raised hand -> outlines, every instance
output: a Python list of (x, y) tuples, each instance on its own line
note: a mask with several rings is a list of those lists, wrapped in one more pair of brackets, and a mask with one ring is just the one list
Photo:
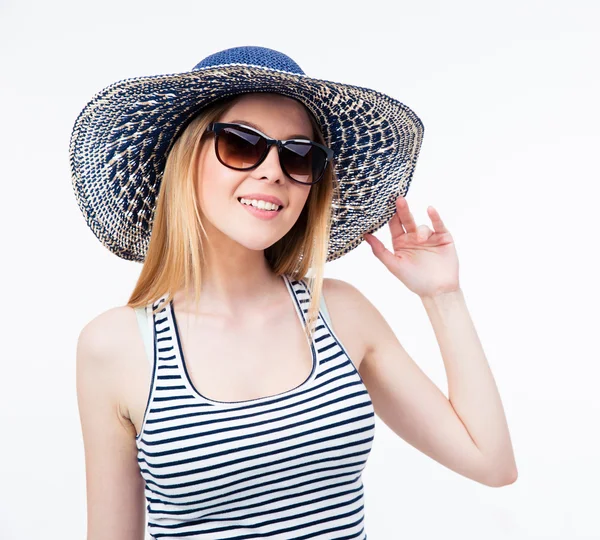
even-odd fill
[(387, 249), (382, 242), (373, 235), (366, 233), (364, 237), (371, 247), (374, 254), (385, 266), (413, 292), (423, 297), (459, 290), (458, 259), (452, 236), (443, 223), (437, 211), (430, 205), (427, 211), (432, 222), (433, 230), (424, 224), (417, 227), (404, 196), (399, 196), (395, 203), (397, 211), (388, 223), (392, 237), (393, 252)]

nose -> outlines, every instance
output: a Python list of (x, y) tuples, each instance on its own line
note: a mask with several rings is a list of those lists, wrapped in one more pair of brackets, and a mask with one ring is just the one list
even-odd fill
[(263, 161), (254, 169), (253, 174), (255, 177), (262, 179), (266, 178), (272, 181), (282, 182), (284, 177), (279, 158), (278, 149), (276, 145), (272, 145)]

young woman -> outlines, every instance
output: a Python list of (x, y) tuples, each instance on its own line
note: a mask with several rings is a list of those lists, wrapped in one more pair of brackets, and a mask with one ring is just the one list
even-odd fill
[[(434, 208), (428, 208), (434, 230), (415, 224), (405, 199), (424, 131), (420, 120), (405, 105), (374, 91), (307, 77), (289, 57), (266, 48), (241, 47), (215, 53), (188, 73), (132, 79), (115, 83), (93, 98), (76, 121), (71, 142), (71, 162), (76, 196), (92, 230), (111, 251), (126, 259), (145, 262), (128, 304), (104, 312), (83, 327), (77, 346), (77, 388), (86, 459), (88, 540), (142, 539), (148, 510), (148, 533), (154, 538), (367, 538), (362, 474), (373, 442), (375, 413), (403, 439), (450, 469), (486, 485), (499, 486), (515, 481), (516, 467), (500, 398), (461, 294), (453, 239)], [(448, 374), (449, 401), (410, 358), (376, 308), (355, 288), (342, 280), (323, 279), (323, 264), (353, 249), (365, 237), (386, 268), (422, 299), (436, 332)], [(370, 233), (388, 222), (395, 252), (390, 252)]]

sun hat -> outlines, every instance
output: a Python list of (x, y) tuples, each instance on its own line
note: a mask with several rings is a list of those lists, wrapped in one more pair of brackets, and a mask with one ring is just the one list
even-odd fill
[(94, 95), (77, 117), (70, 137), (69, 154), (72, 183), (78, 205), (91, 229), (104, 246), (123, 259), (143, 262), (150, 238), (155, 204), (169, 151), (178, 134), (202, 108), (222, 98), (248, 92), (272, 92), (291, 97), (303, 103), (319, 122), (326, 143), (334, 152), (334, 166), (339, 185), (340, 200), (333, 203), (331, 231), (327, 261), (335, 260), (362, 243), (364, 233), (377, 231), (393, 216), (397, 197), (407, 193), (419, 154), (424, 130), (423, 123), (411, 109), (396, 99), (372, 89), (310, 77), (287, 55), (266, 47), (242, 46), (220, 51), (204, 58), (189, 71), (170, 74), (133, 77), (115, 82)]

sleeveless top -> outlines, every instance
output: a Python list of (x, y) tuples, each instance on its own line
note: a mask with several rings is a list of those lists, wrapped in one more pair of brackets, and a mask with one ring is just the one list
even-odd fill
[[(154, 539), (216, 539), (239, 540), (265, 538), (281, 540), (300, 539), (366, 539), (363, 484), (361, 476), (372, 447), (375, 426), (373, 405), (361, 376), (320, 310), (311, 346), (313, 366), (309, 377), (297, 387), (274, 395), (243, 401), (227, 402), (210, 399), (198, 392), (191, 381), (182, 350), (176, 318), (171, 301), (152, 317), (151, 310), (162, 303), (166, 296), (142, 310), (152, 333), (152, 381), (140, 433), (136, 436), (137, 460), (145, 484), (148, 518), (148, 534)], [(304, 281), (283, 276), (303, 328), (311, 291)]]

